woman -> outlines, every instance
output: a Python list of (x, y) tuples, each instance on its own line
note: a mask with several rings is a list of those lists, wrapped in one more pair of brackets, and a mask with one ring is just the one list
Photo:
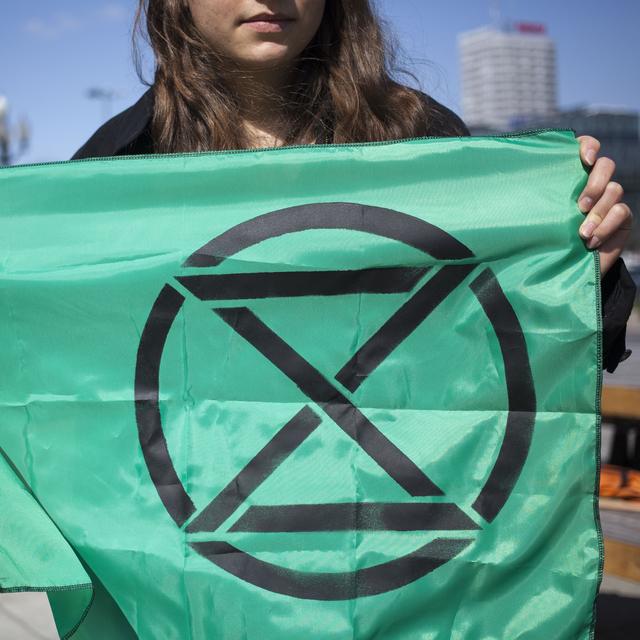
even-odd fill
[[(156, 62), (154, 83), (138, 102), (102, 126), (71, 159), (130, 154), (183, 152), (301, 144), (363, 142), (426, 136), (469, 136), (469, 130), (454, 113), (429, 96), (391, 80), (389, 71), (393, 50), (387, 43), (369, 0), (140, 0), (135, 22), (134, 37), (146, 16), (147, 31)], [(611, 180), (616, 165), (610, 158), (596, 158), (601, 144), (591, 136), (580, 136), (580, 155), (591, 174), (578, 203), (587, 216), (578, 232), (590, 248), (598, 248), (601, 257), (603, 322), (603, 365), (610, 373), (632, 352), (625, 348), (626, 326), (637, 290), (620, 255), (630, 234), (633, 213), (622, 200), (623, 188)], [(137, 69), (143, 83), (140, 60), (136, 52)]]

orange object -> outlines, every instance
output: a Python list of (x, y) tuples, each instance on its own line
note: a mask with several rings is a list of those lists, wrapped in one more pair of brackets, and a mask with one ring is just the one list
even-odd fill
[(601, 469), (600, 480), (600, 496), (605, 497), (612, 497), (636, 501), (640, 501), (640, 471), (625, 468), (613, 465), (603, 465)]

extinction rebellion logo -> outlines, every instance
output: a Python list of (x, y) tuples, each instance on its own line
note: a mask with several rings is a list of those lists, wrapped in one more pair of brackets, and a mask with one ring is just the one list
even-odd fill
[[(174, 276), (186, 291), (205, 304), (272, 366), (275, 375), (287, 376), (308, 399), (234, 477), (206, 504), (196, 504), (179, 477), (171, 457), (160, 410), (160, 368), (169, 332), (186, 299), (176, 286), (166, 282), (153, 305), (139, 342), (135, 379), (136, 418), (143, 454), (152, 480), (169, 515), (189, 534), (208, 533), (210, 539), (191, 541), (190, 546), (202, 556), (239, 579), (276, 593), (307, 599), (345, 600), (387, 592), (408, 585), (453, 559), (473, 542), (482, 522), (490, 523), (497, 517), (513, 489), (527, 457), (535, 421), (536, 401), (531, 369), (523, 333), (515, 313), (491, 269), (478, 264), (469, 248), (441, 229), (409, 214), (375, 206), (338, 202), (296, 206), (260, 215), (225, 231), (193, 253), (182, 267), (208, 267), (207, 274)], [(471, 507), (478, 517), (474, 518), (453, 501), (447, 501), (442, 489), (412, 460), (411, 451), (403, 451), (388, 438), (353, 400), (356, 391), (379, 373), (378, 368), (464, 281), (480, 304), (500, 347), (509, 409), (502, 441)], [(254, 491), (328, 418), (343, 431), (407, 494), (404, 502), (340, 502), (321, 504), (250, 505), (226, 530), (220, 527), (237, 514)], [(250, 309), (252, 299), (399, 293), (411, 294), (353, 353), (346, 353), (342, 367), (331, 378), (326, 376)], [(215, 273), (215, 267), (244, 249), (271, 238), (319, 229), (358, 231), (410, 246), (437, 260), (448, 261), (425, 277), (432, 267), (411, 268), (403, 267), (243, 273)], [(410, 552), (381, 563), (349, 571), (302, 571), (262, 560), (219, 538), (235, 533), (275, 533), (288, 536), (337, 531), (431, 532), (429, 541)], [(237, 299), (242, 305), (227, 306)], [(458, 472), (464, 482), (464, 468)]]

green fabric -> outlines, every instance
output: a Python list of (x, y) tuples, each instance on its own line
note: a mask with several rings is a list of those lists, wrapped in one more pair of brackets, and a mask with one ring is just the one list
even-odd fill
[(0, 455), (0, 512), (3, 516), (0, 520), (0, 593), (28, 591), (44, 591), (56, 598), (60, 606), (70, 611), (69, 617), (60, 620), (58, 628), (62, 637), (70, 633), (87, 610), (92, 597), (92, 585), (79, 560), (49, 517), (23, 483), (19, 473), (7, 459)]
[[(292, 147), (249, 151), (126, 157), (19, 166), (0, 170), (0, 443), (11, 463), (2, 466), (0, 588), (47, 588), (59, 631), (75, 638), (340, 639), (590, 639), (602, 558), (597, 506), (602, 352), (599, 255), (586, 249), (576, 230), (584, 216), (575, 203), (587, 180), (573, 130), (544, 130), (492, 137), (424, 138), (386, 143)], [(90, 581), (96, 590), (88, 613), (80, 598), (62, 602), (59, 589), (75, 586), (86, 598)]]

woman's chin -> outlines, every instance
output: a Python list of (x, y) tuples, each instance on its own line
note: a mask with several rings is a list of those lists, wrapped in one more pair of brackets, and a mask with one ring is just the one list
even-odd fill
[(250, 54), (245, 54), (241, 59), (243, 66), (250, 70), (256, 70), (268, 68), (274, 68), (279, 66), (288, 64), (295, 56), (288, 47), (274, 42), (266, 42), (255, 48)]

